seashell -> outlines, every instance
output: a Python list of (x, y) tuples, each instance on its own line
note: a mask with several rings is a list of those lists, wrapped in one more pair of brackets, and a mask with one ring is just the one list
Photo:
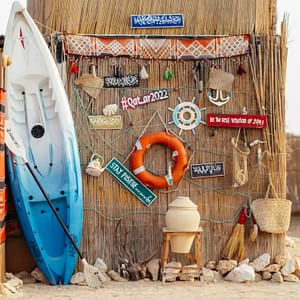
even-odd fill
[(106, 116), (111, 116), (116, 114), (118, 110), (118, 105), (116, 104), (108, 104), (110, 105), (106, 105), (103, 109), (103, 114)]

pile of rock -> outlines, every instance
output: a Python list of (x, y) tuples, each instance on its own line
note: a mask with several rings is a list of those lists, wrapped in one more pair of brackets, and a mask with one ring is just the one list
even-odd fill
[(238, 282), (269, 280), (276, 283), (280, 283), (284, 281), (295, 282), (299, 282), (300, 276), (300, 258), (296, 256), (292, 257), (276, 256), (272, 262), (271, 257), (269, 253), (265, 253), (250, 262), (248, 258), (238, 263), (234, 260), (221, 260), (217, 262), (212, 261), (208, 262), (202, 270), (203, 278), (206, 281), (212, 281), (217, 279), (216, 273), (222, 276), (223, 279), (227, 281)]
[(165, 265), (165, 268), (164, 273), (162, 276), (162, 280), (165, 282), (172, 282), (177, 280), (188, 281), (192, 281), (195, 279), (200, 279), (201, 273), (201, 269), (197, 267), (197, 265), (196, 264), (184, 266), (179, 262), (170, 262)]
[[(97, 258), (94, 264), (95, 269), (97, 269), (97, 276), (100, 281), (104, 284), (112, 280), (117, 281), (126, 281), (129, 280), (121, 276), (118, 272), (117, 272), (113, 270), (108, 270), (108, 268), (106, 264), (103, 259), (99, 258)], [(70, 284), (81, 285), (87, 285), (86, 281), (85, 280), (85, 276), (83, 272), (76, 272), (72, 277), (70, 281)]]

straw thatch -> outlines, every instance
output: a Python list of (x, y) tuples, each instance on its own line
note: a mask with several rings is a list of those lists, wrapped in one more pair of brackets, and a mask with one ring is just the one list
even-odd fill
[[(276, 7), (276, 1), (257, 0), (225, 1), (198, 0), (192, 1), (150, 1), (146, 0), (124, 1), (56, 1), (52, 0), (44, 14), (42, 29), (61, 32), (133, 35), (186, 35), (251, 33), (251, 55), (196, 61), (171, 61), (134, 59), (126, 57), (80, 57), (70, 55), (66, 57), (67, 70), (75, 60), (79, 70), (78, 74), (68, 74), (66, 86), (73, 112), (81, 154), (84, 192), (84, 231), (81, 248), (90, 261), (101, 256), (112, 268), (117, 266), (117, 248), (128, 229), (128, 247), (136, 252), (138, 259), (142, 260), (161, 247), (165, 213), (169, 203), (179, 195), (188, 196), (198, 205), (203, 231), (201, 240), (203, 261), (217, 260), (236, 223), (242, 207), (250, 204), (252, 200), (264, 196), (269, 180), (275, 186), (278, 196), (284, 198), (286, 172), (285, 157), (284, 96), (286, 52), (285, 22), (282, 28), (282, 38), (273, 36)], [(188, 171), (178, 185), (165, 189), (153, 189), (158, 198), (148, 208), (121, 185), (106, 170), (98, 177), (91, 177), (83, 171), (95, 151), (102, 155), (106, 163), (114, 156), (129, 169), (129, 155), (140, 134), (155, 131), (164, 131), (165, 127), (184, 142), (190, 164), (221, 161), (225, 166), (225, 176), (201, 179), (192, 179)], [(240, 131), (240, 143), (251, 142), (257, 139), (267, 141), (261, 147), (263, 154), (262, 160), (258, 159), (258, 146), (252, 147), (248, 158), (248, 183), (233, 189), (232, 156), (231, 138), (237, 136), (240, 130), (232, 128), (212, 128), (202, 124), (195, 128), (195, 135), (190, 131), (184, 131), (179, 136), (179, 129), (173, 124), (168, 124), (172, 119), (171, 109), (178, 105), (178, 97), (184, 101), (191, 101), (195, 97), (197, 105), (206, 109), (203, 118), (208, 113), (232, 113), (241, 114), (245, 107), (250, 115), (267, 114), (269, 126), (265, 129), (249, 129)], [(131, 109), (121, 111), (123, 130), (91, 130), (88, 115), (100, 115), (106, 105), (120, 102), (121, 97), (140, 95), (166, 87), (170, 99)], [(146, 67), (150, 79), (141, 81), (138, 88), (101, 88), (96, 99), (90, 97), (75, 85), (76, 78), (88, 72), (91, 64), (96, 66), (97, 76), (102, 78), (113, 74), (115, 66), (121, 66), (126, 74), (139, 74), (142, 65)], [(132, 30), (129, 26), (129, 15), (145, 13), (183, 13), (185, 18), (185, 28)], [(222, 70), (235, 76), (231, 89), (232, 99), (221, 108), (211, 104), (207, 98), (209, 73), (212, 66), (217, 66)], [(245, 231), (245, 256), (252, 258), (267, 251), (273, 256), (284, 253), (284, 234), (274, 235), (259, 232), (257, 242), (249, 241), (251, 219), (246, 218)], [(166, 174), (171, 151), (167, 148), (157, 145), (146, 151), (145, 166), (161, 175)], [(203, 70), (203, 92), (199, 94), (199, 87), (193, 76), (194, 63), (200, 63)], [(36, 19), (44, 1), (29, 1), (29, 8)], [(171, 80), (165, 80), (164, 75), (167, 66), (174, 76)], [(238, 76), (237, 69), (242, 62), (247, 73)], [(116, 234), (115, 227), (118, 220), (122, 220)]]
[[(28, 3), (28, 8), (35, 17), (35, 19), (43, 24), (46, 22), (47, 28), (53, 31), (75, 33), (117, 34), (136, 35), (200, 35), (227, 34), (262, 33), (275, 32), (276, 26), (276, 0), (220, 0), (216, 1), (206, 0), (191, 0), (187, 1), (173, 0), (150, 0), (146, 1), (142, 0), (69, 0), (50, 0), (46, 1), (36, 0), (30, 0)], [(130, 16), (144, 14), (172, 14), (176, 14), (180, 13), (184, 15), (184, 28), (163, 29), (161, 28), (151, 29), (134, 29), (130, 28)], [(46, 27), (42, 27), (43, 32)]]

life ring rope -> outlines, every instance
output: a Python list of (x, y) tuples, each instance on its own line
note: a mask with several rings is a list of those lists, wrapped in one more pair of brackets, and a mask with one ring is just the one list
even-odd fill
[[(139, 139), (135, 144), (135, 148), (130, 157), (130, 166), (133, 173), (139, 180), (149, 187), (154, 188), (164, 188), (172, 185), (177, 183), (183, 176), (187, 167), (188, 161), (187, 155), (183, 144), (180, 140), (173, 135), (165, 132), (153, 132), (139, 138)], [(171, 168), (169, 165), (167, 174), (163, 176), (157, 176), (152, 173), (145, 168), (144, 163), (144, 155), (147, 149), (148, 149), (155, 144), (162, 144), (168, 147), (172, 150), (172, 157), (176, 163)]]

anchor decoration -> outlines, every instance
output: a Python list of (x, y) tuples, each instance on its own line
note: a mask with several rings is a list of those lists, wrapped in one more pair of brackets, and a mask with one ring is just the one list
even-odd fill
[(231, 93), (229, 92), (228, 91), (225, 97), (223, 97), (223, 91), (218, 89), (217, 88), (215, 97), (213, 96), (213, 92), (211, 91), (208, 92), (208, 97), (210, 102), (220, 107), (227, 103), (231, 98)]
[[(209, 80), (208, 85), (210, 89), (208, 93), (208, 98), (210, 102), (219, 107), (225, 105), (231, 98), (231, 93), (229, 92), (235, 76), (230, 73), (225, 72), (219, 69), (211, 69), (209, 76)], [(225, 92), (225, 97), (224, 95)]]
[(181, 135), (182, 131), (185, 130), (192, 130), (192, 132), (195, 136), (195, 130), (194, 130), (200, 123), (205, 124), (207, 123), (203, 121), (202, 122), (201, 111), (202, 111), (206, 109), (207, 108), (200, 108), (194, 103), (195, 99), (195, 97), (194, 96), (191, 102), (183, 102), (181, 98), (179, 96), (178, 98), (179, 103), (174, 109), (169, 107), (168, 109), (172, 111), (173, 111), (173, 120), (168, 122), (168, 124), (175, 124), (179, 129), (180, 127), (179, 135)]

